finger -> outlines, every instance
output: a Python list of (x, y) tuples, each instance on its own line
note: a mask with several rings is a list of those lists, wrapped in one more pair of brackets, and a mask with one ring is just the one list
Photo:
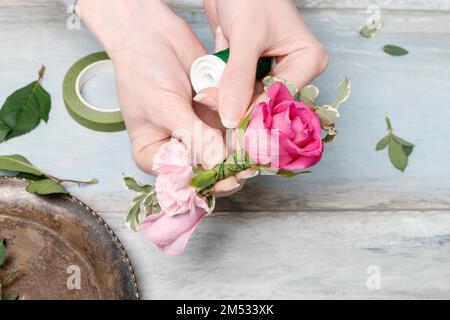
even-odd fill
[(328, 64), (328, 55), (326, 50), (317, 40), (313, 40), (309, 45), (280, 59), (273, 70), (272, 74), (279, 78), (287, 80), (295, 84), (299, 90), (311, 83), (311, 81), (324, 72)]
[(172, 46), (186, 74), (188, 75), (193, 62), (198, 58), (207, 54), (207, 51), (204, 46), (199, 39), (195, 34), (190, 27), (184, 20), (180, 19), (178, 22), (178, 28), (172, 32), (170, 37)]
[(149, 174), (156, 175), (156, 172), (153, 171), (153, 160), (155, 155), (158, 151), (162, 144), (166, 143), (170, 140), (170, 136), (159, 130), (151, 125), (147, 125), (147, 126), (129, 130), (130, 137), (132, 144), (132, 151), (133, 157), (138, 168), (145, 172)]
[(248, 169), (243, 171), (242, 171), (236, 174), (235, 176), (239, 184), (242, 180), (247, 180), (251, 178), (255, 177), (260, 173), (257, 171), (252, 169)]
[(222, 51), (228, 48), (229, 48), (229, 44), (227, 39), (226, 39), (221, 27), (219, 25), (216, 29), (215, 34), (215, 51), (218, 52)]
[(198, 93), (193, 99), (195, 101), (215, 111), (218, 111), (218, 89), (216, 88), (206, 88)]
[(217, 28), (219, 24), (217, 12), (216, 0), (204, 0), (203, 2), (206, 15), (211, 28), (214, 32)]
[(242, 32), (230, 37), (230, 56), (228, 62), (221, 79), (219, 90), (219, 112), (224, 127), (233, 129), (237, 127), (241, 118), (249, 106), (254, 91), (257, 62), (262, 50), (260, 48), (258, 43), (251, 37), (244, 36)]
[(242, 181), (240, 184), (237, 180), (236, 177), (232, 176), (228, 178), (220, 181), (215, 184), (215, 196), (219, 198), (222, 197), (226, 197), (231, 195), (239, 191), (244, 187), (245, 181)]
[(225, 158), (225, 148), (222, 134), (220, 130), (214, 129), (205, 124), (195, 113), (191, 105), (185, 102), (167, 96), (161, 97), (161, 101), (166, 102), (159, 109), (159, 119), (164, 119), (160, 125), (167, 130), (169, 134), (181, 140), (187, 148), (191, 157), (191, 164), (196, 165), (201, 165), (204, 169), (209, 169), (222, 162)]

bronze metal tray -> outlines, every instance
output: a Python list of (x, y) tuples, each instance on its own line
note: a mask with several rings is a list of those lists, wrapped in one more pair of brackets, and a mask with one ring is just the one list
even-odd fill
[(10, 177), (0, 177), (0, 235), (7, 240), (7, 259), (5, 264), (0, 270), (0, 275), (16, 270), (20, 270), (15, 279), (4, 289), (4, 293), (18, 294), (20, 299), (139, 299), (139, 294), (134, 271), (124, 248), (115, 234), (99, 215), (80, 201), (69, 195), (42, 197), (28, 193), (25, 189), (29, 181)]

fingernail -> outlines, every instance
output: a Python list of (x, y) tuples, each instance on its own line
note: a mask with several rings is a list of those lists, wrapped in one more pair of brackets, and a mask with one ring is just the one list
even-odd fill
[(214, 33), (219, 34), (223, 34), (223, 32), (221, 26), (219, 26), (216, 28), (216, 32)]
[(192, 99), (197, 102), (205, 105), (215, 110), (219, 109), (218, 108), (218, 104), (217, 100), (212, 97), (208, 95), (203, 93), (199, 93)]
[(236, 101), (233, 99), (226, 99), (223, 104), (223, 110), (221, 114), (221, 119), (222, 123), (225, 128), (232, 129), (236, 128), (239, 124), (239, 118), (235, 118), (238, 113)]
[(244, 177), (245, 180), (250, 179), (259, 175), (259, 171), (256, 171), (255, 169), (255, 171), (248, 175)]

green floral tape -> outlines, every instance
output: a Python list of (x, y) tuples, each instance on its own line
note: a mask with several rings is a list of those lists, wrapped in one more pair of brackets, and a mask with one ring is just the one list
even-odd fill
[[(204, 56), (199, 58), (192, 64), (190, 76), (192, 85), (194, 89), (197, 93), (209, 87), (219, 87), (220, 80), (230, 55), (230, 50), (229, 48), (211, 55)], [(268, 74), (269, 74), (273, 66), (273, 58), (267, 57), (261, 57), (258, 61), (256, 72), (256, 79), (259, 80), (264, 78)]]
[(92, 105), (85, 100), (81, 94), (81, 90), (85, 83), (99, 74), (113, 72), (112, 64), (108, 56), (105, 52), (99, 52), (87, 56), (79, 60), (70, 68), (65, 77), (63, 87), (63, 95), (65, 104), (69, 113), (75, 121), (85, 127), (96, 131), (107, 132), (113, 132), (122, 131), (126, 129), (124, 121), (119, 108), (109, 110), (100, 108)]

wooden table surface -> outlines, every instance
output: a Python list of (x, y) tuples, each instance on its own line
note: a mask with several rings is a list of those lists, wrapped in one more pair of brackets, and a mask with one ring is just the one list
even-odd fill
[[(0, 101), (13, 91), (33, 80), (41, 64), (48, 66), (44, 85), (52, 95), (53, 105), (48, 125), (43, 124), (30, 134), (0, 145), (0, 155), (21, 153), (42, 169), (58, 176), (81, 179), (99, 178), (99, 185), (83, 188), (71, 187), (69, 191), (102, 215), (124, 243), (134, 265), (143, 297), (148, 299), (255, 298), (291, 299), (312, 298), (450, 298), (450, 172), (448, 162), (450, 151), (449, 135), (450, 115), (450, 11), (449, 1), (379, 1), (389, 8), (382, 11), (386, 26), (375, 38), (367, 40), (357, 33), (368, 17), (364, 7), (330, 8), (331, 1), (307, 1), (300, 14), (330, 51), (330, 65), (327, 72), (314, 82), (322, 89), (320, 101), (329, 102), (334, 96), (338, 82), (346, 74), (352, 79), (353, 95), (342, 109), (339, 140), (327, 148), (323, 161), (315, 167), (312, 174), (288, 180), (266, 176), (253, 179), (242, 192), (219, 203), (216, 214), (201, 224), (182, 257), (168, 257), (158, 251), (141, 234), (128, 232), (122, 221), (133, 195), (122, 188), (121, 173), (133, 174), (144, 181), (153, 181), (135, 167), (130, 155), (130, 144), (126, 133), (99, 133), (80, 127), (68, 114), (62, 101), (62, 83), (66, 71), (80, 57), (102, 49), (84, 27), (80, 30), (67, 30), (65, 9), (56, 0), (0, 1)], [(390, 116), (396, 133), (417, 144), (405, 174), (395, 170), (389, 162), (386, 152), (375, 152), (375, 143), (386, 134), (384, 116)], [(176, 11), (189, 22), (210, 50), (213, 40), (203, 13), (199, 8), (177, 6)], [(91, 99), (114, 103), (111, 76), (99, 81), (84, 92)], [(390, 57), (379, 49), (387, 43), (405, 46), (411, 53), (403, 57)], [(366, 286), (373, 270), (381, 276), (380, 289)], [(343, 1), (350, 6), (355, 1)]]

